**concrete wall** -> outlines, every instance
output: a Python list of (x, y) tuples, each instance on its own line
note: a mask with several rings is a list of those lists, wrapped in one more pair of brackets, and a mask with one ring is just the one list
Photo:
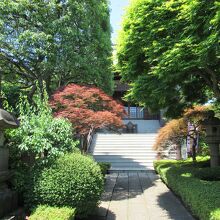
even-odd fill
[(159, 120), (131, 120), (125, 119), (127, 120), (123, 120), (126, 125), (129, 121), (133, 123), (133, 124), (137, 124), (137, 129), (138, 133), (156, 133), (160, 127), (160, 123)]

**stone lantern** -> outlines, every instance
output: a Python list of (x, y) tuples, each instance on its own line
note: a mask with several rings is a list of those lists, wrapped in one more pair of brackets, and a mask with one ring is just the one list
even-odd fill
[(7, 182), (11, 177), (11, 173), (8, 169), (9, 149), (5, 148), (4, 145), (4, 139), (5, 141), (4, 134), (4, 130), (10, 128), (17, 128), (19, 125), (18, 121), (10, 114), (6, 111), (2, 109), (0, 109), (0, 218), (9, 212), (13, 210), (17, 206), (16, 197), (16, 193), (8, 189)]
[(204, 120), (202, 124), (204, 125), (206, 132), (206, 141), (210, 148), (211, 163), (211, 167), (213, 167), (220, 166), (220, 152), (219, 148), (220, 140), (220, 119), (215, 117), (214, 116), (214, 112), (213, 112), (208, 119)]

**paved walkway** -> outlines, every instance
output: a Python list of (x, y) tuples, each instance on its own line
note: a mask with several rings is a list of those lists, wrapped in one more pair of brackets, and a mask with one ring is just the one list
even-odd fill
[(105, 192), (102, 197), (102, 201), (98, 210), (98, 215), (93, 219), (98, 220), (168, 220), (172, 219), (177, 220), (193, 220), (193, 218), (180, 202), (166, 186), (158, 177), (154, 172), (135, 172), (130, 171), (126, 172), (114, 173), (107, 176), (105, 188)]

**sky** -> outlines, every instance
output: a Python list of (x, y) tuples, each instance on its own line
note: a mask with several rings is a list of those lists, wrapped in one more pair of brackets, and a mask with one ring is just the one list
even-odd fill
[(112, 40), (113, 44), (116, 43), (117, 32), (120, 28), (121, 20), (122, 22), (122, 17), (124, 13), (124, 8), (129, 5), (129, 0), (110, 0), (111, 4), (110, 6), (111, 10), (111, 25), (113, 30), (112, 36)]

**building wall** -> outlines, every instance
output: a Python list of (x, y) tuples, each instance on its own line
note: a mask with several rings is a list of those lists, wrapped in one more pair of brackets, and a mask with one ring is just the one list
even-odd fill
[(130, 120), (127, 119), (123, 120), (126, 125), (128, 122), (132, 122), (132, 123), (137, 125), (137, 132), (140, 133), (155, 133), (159, 130), (160, 126), (160, 124), (159, 120)]

